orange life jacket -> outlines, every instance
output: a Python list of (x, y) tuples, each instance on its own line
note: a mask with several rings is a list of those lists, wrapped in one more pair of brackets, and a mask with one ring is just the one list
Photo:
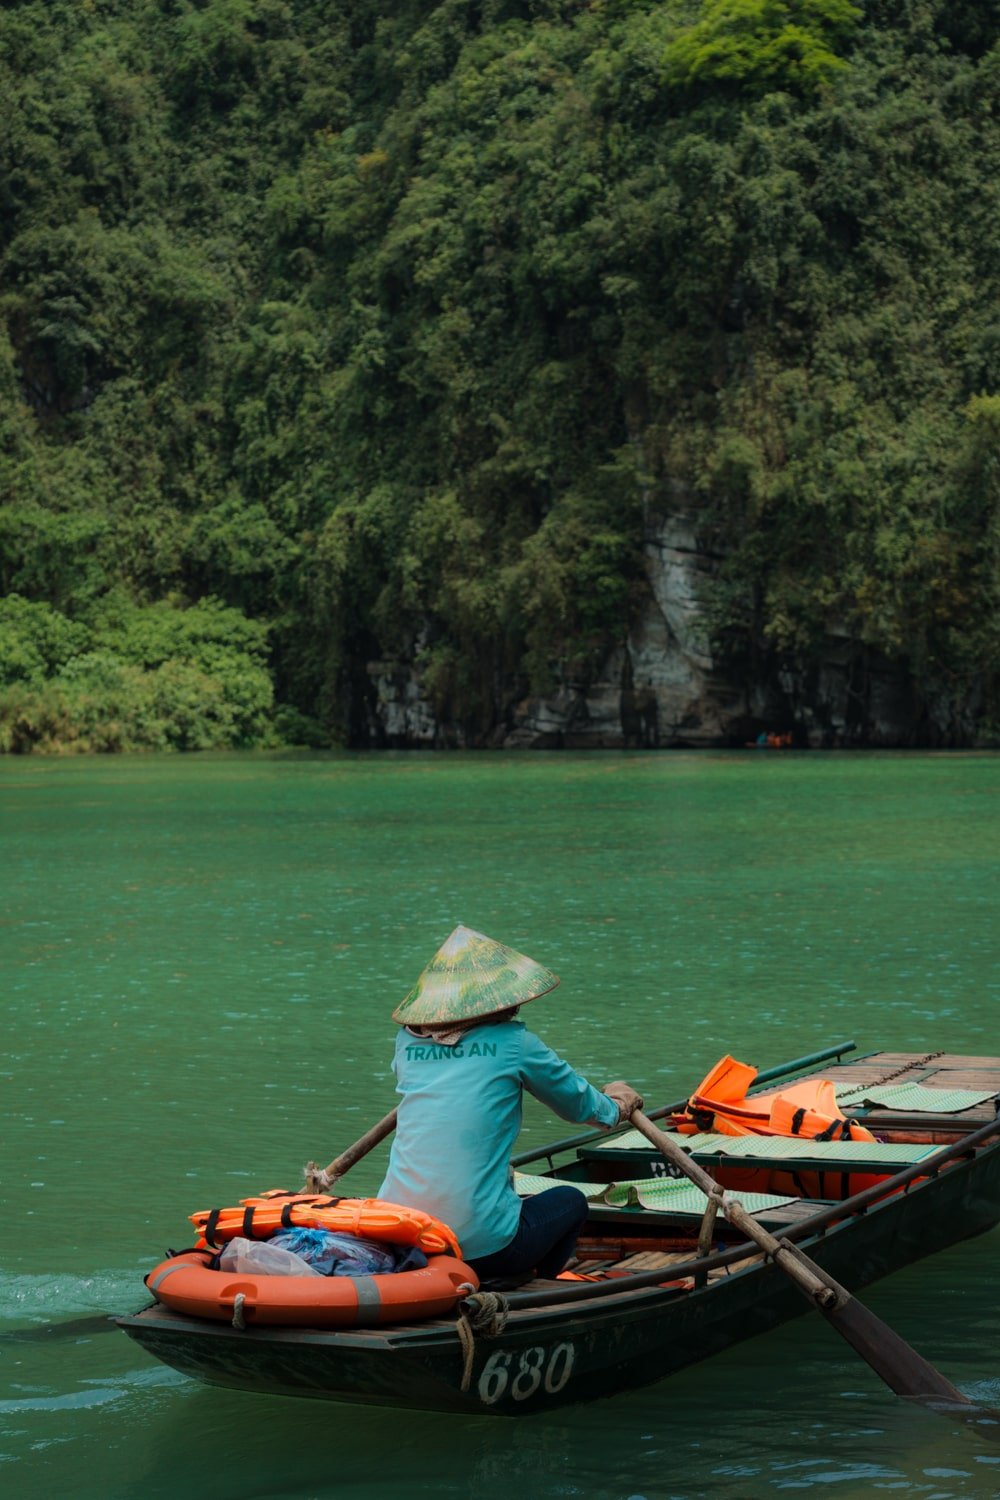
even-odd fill
[(216, 1208), (191, 1214), (190, 1220), (201, 1234), (196, 1247), (217, 1246), (237, 1236), (253, 1239), (265, 1239), (282, 1228), (301, 1227), (320, 1228), (394, 1244), (414, 1246), (429, 1254), (449, 1253), (460, 1258), (461, 1251), (453, 1231), (445, 1224), (424, 1211), (374, 1199), (348, 1199), (271, 1189), (259, 1196), (242, 1200), (239, 1207)]
[(725, 1056), (709, 1073), (689, 1100), (685, 1112), (673, 1118), (677, 1129), (686, 1135), (707, 1131), (731, 1135), (799, 1136), (820, 1141), (837, 1140), (873, 1141), (875, 1137), (863, 1126), (847, 1119), (837, 1103), (833, 1083), (828, 1080), (805, 1080), (770, 1093), (747, 1097), (747, 1091), (757, 1076), (757, 1069)]

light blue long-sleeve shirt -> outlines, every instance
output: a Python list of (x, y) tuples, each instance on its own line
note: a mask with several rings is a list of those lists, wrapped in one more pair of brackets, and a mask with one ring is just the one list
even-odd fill
[(513, 1189), (510, 1156), (522, 1122), (522, 1088), (571, 1123), (618, 1124), (619, 1112), (613, 1100), (596, 1090), (518, 1019), (471, 1028), (450, 1048), (400, 1029), (393, 1064), (401, 1100), (388, 1170), (377, 1196), (383, 1200), (423, 1209), (447, 1223), (455, 1232), (467, 1260), (483, 1257), (507, 1245), (517, 1232), (521, 1203)]

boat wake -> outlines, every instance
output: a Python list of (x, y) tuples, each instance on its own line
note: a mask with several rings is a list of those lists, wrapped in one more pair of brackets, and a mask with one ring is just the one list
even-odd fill
[[(78, 1321), (93, 1322), (142, 1303), (144, 1295), (140, 1270), (133, 1267), (128, 1269), (107, 1269), (83, 1276), (71, 1273), (0, 1273), (0, 1334), (5, 1336), (19, 1331), (28, 1332), (42, 1327), (63, 1326), (76, 1315)], [(81, 1314), (91, 1314), (88, 1319), (80, 1319)]]

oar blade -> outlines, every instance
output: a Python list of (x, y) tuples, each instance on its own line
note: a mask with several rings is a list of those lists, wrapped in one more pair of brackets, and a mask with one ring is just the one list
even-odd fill
[(960, 1422), (988, 1442), (1000, 1445), (1000, 1412), (975, 1402), (956, 1388), (935, 1368), (853, 1296), (846, 1305), (826, 1313), (836, 1327), (894, 1392), (936, 1414)]
[(829, 1321), (892, 1390), (899, 1395), (925, 1401), (930, 1399), (951, 1404), (971, 1404), (967, 1398), (939, 1371), (855, 1297), (851, 1296), (843, 1305), (821, 1309)]
[(28, 1343), (86, 1338), (115, 1330), (114, 1314), (102, 1313), (55, 1323), (0, 1331), (0, 1340), (21, 1343)]

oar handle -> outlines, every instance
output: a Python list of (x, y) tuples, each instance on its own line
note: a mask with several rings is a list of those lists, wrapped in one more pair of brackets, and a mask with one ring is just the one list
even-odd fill
[[(335, 1158), (325, 1170), (326, 1186), (330, 1186), (395, 1130), (398, 1110), (394, 1110), (372, 1127), (356, 1142)], [(310, 1161), (305, 1167), (306, 1191), (315, 1192), (323, 1185), (319, 1182), (319, 1170), (314, 1162)]]

